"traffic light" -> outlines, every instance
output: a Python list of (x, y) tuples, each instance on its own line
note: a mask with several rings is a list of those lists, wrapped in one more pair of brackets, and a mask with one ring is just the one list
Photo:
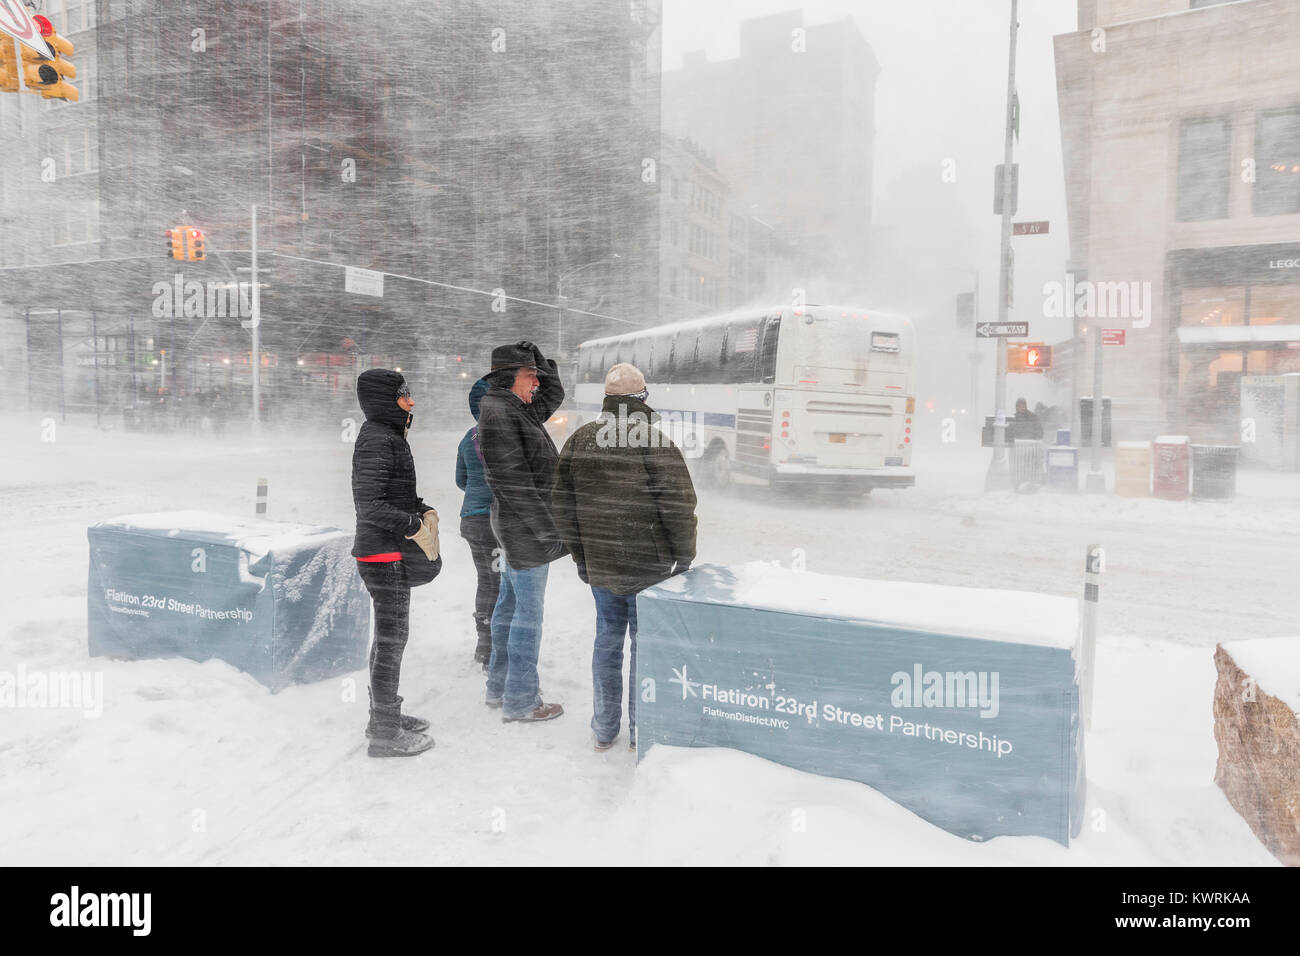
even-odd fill
[(39, 14), (31, 17), (46, 42), (55, 53), (55, 59), (47, 59), (24, 45), (21, 52), (24, 80), (28, 89), (38, 92), (46, 99), (61, 99), (74, 102), (79, 100), (78, 91), (64, 79), (77, 77), (76, 69), (69, 59), (75, 52), (73, 45), (55, 32), (52, 23), (45, 17)]
[(19, 63), (14, 39), (5, 34), (0, 34), (0, 92), (18, 92), (20, 88), (19, 77)]
[(1007, 343), (1007, 372), (1041, 372), (1052, 367), (1052, 347), (1038, 343)]
[(199, 230), (193, 227), (186, 227), (185, 232), (188, 242), (188, 259), (191, 261), (202, 261), (206, 259), (204, 234)]
[(183, 232), (182, 227), (173, 227), (164, 232), (167, 241), (166, 252), (172, 259), (179, 260), (186, 259)]

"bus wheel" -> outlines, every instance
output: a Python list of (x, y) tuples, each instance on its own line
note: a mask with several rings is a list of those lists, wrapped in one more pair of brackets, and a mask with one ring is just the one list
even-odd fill
[(730, 484), (731, 478), (730, 462), (724, 445), (719, 444), (710, 449), (701, 462), (701, 476), (707, 487), (718, 489), (726, 488)]

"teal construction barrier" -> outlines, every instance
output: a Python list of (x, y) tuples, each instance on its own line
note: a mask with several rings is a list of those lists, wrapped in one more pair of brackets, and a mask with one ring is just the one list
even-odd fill
[(236, 666), (275, 691), (294, 683), (320, 680), (365, 667), (369, 640), (370, 602), (350, 553), (353, 537), (351, 531), (197, 512), (175, 512), (124, 516), (89, 527), (88, 638), (90, 655), (127, 659), (182, 657), (200, 661), (216, 658)]
[(1084, 750), (1076, 653), (1079, 625), (1076, 601), (1038, 594), (844, 578), (753, 564), (736, 567), (702, 565), (638, 595), (637, 734), (641, 757), (655, 744), (730, 747), (801, 770), (866, 783), (923, 818), (957, 835), (979, 841), (1002, 835), (1038, 835), (1065, 844), (1080, 832), (1085, 795)]

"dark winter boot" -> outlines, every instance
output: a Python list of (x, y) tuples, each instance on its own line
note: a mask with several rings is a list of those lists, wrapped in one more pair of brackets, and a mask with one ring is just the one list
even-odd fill
[[(398, 695), (397, 700), (397, 706), (399, 714), (399, 721), (398, 728), (405, 731), (422, 732), (429, 729), (430, 723), (425, 719), (411, 715), (401, 714), (400, 710), (403, 698)], [(373, 739), (382, 736), (380, 723), (377, 719), (375, 709), (372, 702), (370, 719), (366, 729), (366, 736)]]
[(490, 621), (486, 622), (482, 621), (475, 615), (477, 635), (477, 642), (474, 654), (474, 661), (481, 664), (486, 668), (490, 661), (492, 649), (492, 640), (490, 626)]
[(368, 751), (369, 757), (387, 757), (414, 756), (433, 748), (435, 744), (434, 739), (422, 733), (400, 730), (391, 738), (375, 738), (370, 741)]

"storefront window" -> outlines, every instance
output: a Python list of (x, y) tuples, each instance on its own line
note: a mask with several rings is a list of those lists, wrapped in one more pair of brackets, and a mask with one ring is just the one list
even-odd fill
[(1249, 325), (1266, 325), (1273, 324), (1300, 325), (1300, 284), (1280, 286), (1252, 286), (1251, 291)]
[(1259, 112), (1256, 121), (1256, 179), (1253, 195), (1255, 216), (1300, 214), (1300, 107), (1294, 109)]
[(1245, 288), (1240, 286), (1228, 287), (1197, 287), (1185, 289), (1182, 295), (1181, 325), (1199, 327), (1245, 325)]

